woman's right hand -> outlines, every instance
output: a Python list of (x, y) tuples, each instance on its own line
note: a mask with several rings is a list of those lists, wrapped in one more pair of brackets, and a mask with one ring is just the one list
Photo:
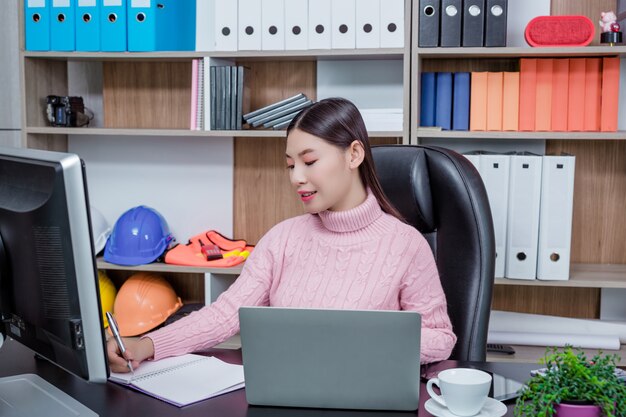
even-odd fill
[(154, 355), (154, 348), (152, 340), (148, 337), (142, 338), (135, 337), (129, 338), (122, 338), (126, 350), (123, 358), (115, 339), (112, 337), (107, 340), (107, 354), (110, 368), (112, 372), (123, 373), (130, 372), (127, 360), (130, 360), (133, 368), (136, 369), (144, 360), (152, 358)]

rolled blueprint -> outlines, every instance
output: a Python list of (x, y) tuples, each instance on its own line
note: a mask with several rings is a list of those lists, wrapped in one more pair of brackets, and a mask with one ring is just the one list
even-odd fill
[(598, 320), (586, 319), (577, 319), (543, 315), (509, 312), (493, 310), (491, 314), (489, 326), (489, 332), (511, 332), (513, 328), (516, 333), (535, 333), (585, 335), (613, 336), (617, 337), (622, 344), (626, 344), (626, 322), (610, 322)]
[(608, 350), (620, 350), (620, 342), (618, 336), (602, 335), (597, 335), (546, 333), (512, 332), (510, 331), (489, 331), (488, 336), (488, 343), (521, 345), (534, 346), (548, 346), (563, 347), (570, 344), (574, 347), (599, 349)]

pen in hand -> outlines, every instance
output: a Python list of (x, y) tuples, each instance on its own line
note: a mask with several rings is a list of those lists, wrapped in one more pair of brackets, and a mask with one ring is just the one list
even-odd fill
[(127, 365), (130, 371), (135, 372), (132, 366), (131, 361), (126, 358), (125, 355), (126, 350), (120, 334), (119, 329), (115, 320), (113, 316), (110, 312), (106, 312), (106, 315), (110, 328), (115, 339), (121, 354), (123, 358), (127, 360)]

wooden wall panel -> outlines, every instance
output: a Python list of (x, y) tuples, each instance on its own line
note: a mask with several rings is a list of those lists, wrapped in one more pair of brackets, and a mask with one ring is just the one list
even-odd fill
[[(304, 213), (302, 205), (290, 184), (285, 161), (285, 138), (255, 138), (239, 137), (235, 139), (234, 210), (234, 237), (255, 243), (273, 226), (281, 221)], [(402, 138), (371, 138), (372, 144), (400, 143)]]
[(573, 288), (561, 287), (540, 287), (522, 286), (503, 285), (494, 287), (492, 309), (525, 313), (550, 315), (579, 318), (599, 318), (600, 300), (600, 289)]
[(67, 135), (57, 135), (27, 134), (26, 138), (26, 145), (28, 148), (44, 150), (63, 152), (68, 152), (68, 140)]
[(191, 92), (191, 62), (103, 62), (103, 88), (104, 128), (142, 128), (165, 129), (189, 129)]
[(250, 87), (250, 111), (254, 110), (284, 99), (299, 93), (304, 93), (309, 99), (317, 100), (316, 88), (317, 80), (316, 61), (283, 61), (279, 62), (269, 61), (243, 61), (237, 63), (249, 68), (248, 76), (249, 76), (248, 84)]
[(67, 63), (64, 61), (48, 60), (29, 58), (24, 58), (24, 70), (25, 86), (24, 84), (25, 116), (27, 127), (46, 127), (50, 125), (47, 120), (46, 111), (46, 96), (51, 95), (67, 96), (68, 91)]
[(583, 15), (589, 17), (593, 23), (596, 29), (594, 40), (592, 41), (591, 45), (600, 45), (600, 36), (601, 30), (598, 24), (600, 17), (600, 12), (605, 11), (616, 11), (617, 1), (615, 0), (551, 0), (551, 15)]
[(298, 200), (290, 185), (285, 160), (285, 138), (248, 138), (240, 137), (235, 139), (234, 210), (234, 237), (255, 243), (274, 225), (285, 219), (304, 213), (302, 205)]
[[(285, 219), (304, 213), (302, 206), (291, 188), (285, 166), (285, 138), (275, 138), (237, 137), (235, 141), (234, 210), (234, 236), (255, 243), (274, 225)], [(284, 62), (260, 61), (242, 61), (237, 64), (248, 67), (248, 84), (250, 88), (250, 110), (257, 109), (302, 92), (308, 97), (316, 100), (316, 61), (288, 61)]]
[(576, 164), (571, 258), (573, 263), (626, 263), (626, 222), (624, 218), (626, 211), (626, 142), (620, 141), (547, 141), (546, 152), (551, 154), (568, 153), (576, 156)]

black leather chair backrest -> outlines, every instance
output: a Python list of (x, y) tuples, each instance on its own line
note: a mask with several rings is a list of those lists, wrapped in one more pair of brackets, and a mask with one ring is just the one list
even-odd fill
[(448, 312), (458, 340), (450, 358), (456, 360), (484, 361), (486, 357), (486, 344), (494, 278), (495, 246), (492, 217), (485, 188), (478, 172), (465, 157), (449, 149), (429, 146), (383, 145), (372, 148), (377, 173), (386, 194), (408, 223), (414, 226), (425, 236), (433, 251), (448, 304)]

